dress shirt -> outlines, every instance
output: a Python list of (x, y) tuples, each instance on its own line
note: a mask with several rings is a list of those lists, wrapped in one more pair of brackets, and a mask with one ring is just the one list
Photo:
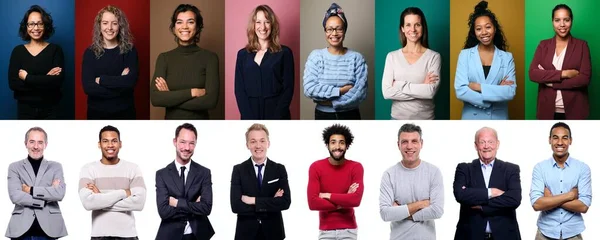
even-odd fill
[[(180, 177), (181, 175), (181, 168), (182, 166), (186, 167), (184, 171), (185, 177), (185, 182), (186, 182), (189, 175), (190, 168), (191, 164), (191, 158), (186, 165), (183, 165), (179, 163), (175, 160), (176, 170), (177, 168), (178, 174)], [(192, 234), (192, 230), (189, 221), (188, 222), (187, 220), (186, 225), (184, 232), (184, 235), (188, 234)], [(185, 185), (184, 187), (184, 192), (185, 190)]]

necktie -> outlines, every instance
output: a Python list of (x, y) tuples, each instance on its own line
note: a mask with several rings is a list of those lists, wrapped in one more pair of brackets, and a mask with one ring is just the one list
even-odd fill
[(181, 181), (183, 188), (182, 187), (183, 191), (183, 195), (185, 196), (185, 172), (186, 168), (185, 166), (181, 166), (180, 169), (181, 174), (180, 175)]
[(255, 166), (259, 167), (258, 168), (258, 174), (257, 178), (259, 190), (262, 186), (262, 182), (263, 178), (262, 173), (262, 169), (264, 165), (265, 164), (256, 164)]

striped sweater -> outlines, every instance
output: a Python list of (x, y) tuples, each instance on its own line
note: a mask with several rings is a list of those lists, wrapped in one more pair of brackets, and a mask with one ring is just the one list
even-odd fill
[[(358, 108), (361, 102), (365, 101), (367, 94), (367, 81), (368, 67), (363, 57), (360, 53), (350, 50), (343, 55), (333, 55), (325, 48), (314, 50), (310, 53), (306, 62), (303, 79), (304, 95), (314, 101), (331, 101), (332, 106), (328, 106), (317, 104), (316, 109), (323, 112), (340, 112), (352, 110)], [(342, 95), (340, 93), (340, 88), (347, 84), (354, 85), (348, 92)]]
[[(135, 224), (135, 219), (132, 211), (141, 211), (144, 207), (146, 195), (146, 189), (141, 170), (136, 164), (120, 160), (116, 165), (105, 165), (98, 161), (87, 164), (81, 169), (79, 184), (79, 191), (80, 199), (85, 209), (92, 212), (92, 237), (110, 236), (111, 237), (133, 237), (137, 236)], [(101, 193), (94, 193), (86, 187), (88, 183), (94, 183)], [(125, 189), (130, 189), (132, 195), (127, 197)]]

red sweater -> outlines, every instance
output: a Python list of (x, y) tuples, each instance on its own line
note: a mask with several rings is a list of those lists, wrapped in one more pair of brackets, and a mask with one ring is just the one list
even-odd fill
[[(363, 182), (364, 169), (360, 163), (350, 160), (346, 160), (343, 164), (338, 166), (330, 164), (328, 158), (316, 161), (309, 167), (309, 180), (307, 190), (307, 197), (310, 210), (319, 211), (319, 230), (352, 229), (357, 228), (353, 207), (359, 207), (361, 201), (364, 189)], [(348, 188), (354, 183), (358, 183), (359, 186), (356, 192), (348, 194)], [(330, 200), (319, 198), (319, 193), (331, 193)]]

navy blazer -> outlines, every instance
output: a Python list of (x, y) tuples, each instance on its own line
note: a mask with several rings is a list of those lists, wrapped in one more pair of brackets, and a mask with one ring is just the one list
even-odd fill
[[(187, 220), (197, 240), (209, 240), (215, 233), (208, 217), (212, 209), (212, 190), (211, 173), (209, 169), (191, 160), (190, 169), (186, 181), (185, 189), (182, 188), (178, 171), (174, 162), (161, 169), (156, 172), (156, 198), (159, 215), (162, 219), (157, 233), (156, 240), (182, 240)], [(173, 197), (178, 199), (177, 208), (169, 206), (169, 197)], [(195, 202), (200, 195), (201, 197), (200, 202)]]
[(294, 82), (295, 74), (293, 53), (289, 47), (282, 45), (281, 51), (274, 53), (270, 51), (266, 52), (261, 61), (260, 65), (254, 61), (257, 52), (248, 52), (245, 48), (238, 51), (236, 63), (235, 80), (234, 85), (236, 100), (242, 120), (259, 120), (270, 119), (281, 120), (292, 119), (289, 108), (294, 94)]
[[(235, 240), (254, 240), (259, 228), (262, 224), (262, 230), (266, 238), (270, 240), (281, 240), (285, 238), (285, 233), (283, 220), (281, 211), (289, 209), (291, 202), (291, 195), (288, 182), (287, 172), (285, 166), (268, 159), (265, 166), (262, 187), (259, 191), (253, 160), (249, 159), (233, 167), (233, 173), (232, 171), (230, 198), (231, 208), (233, 212), (237, 214), (237, 218)], [(245, 204), (241, 199), (242, 195), (256, 198), (254, 205)], [(284, 189), (284, 193), (282, 197), (274, 197), (275, 193), (280, 189)]]
[[(516, 217), (516, 210), (519, 206), (522, 198), (521, 193), (520, 170), (518, 165), (506, 162), (496, 159), (493, 166), (488, 186), (486, 186), (479, 159), (475, 159), (470, 163), (461, 163), (457, 165), (453, 186), (454, 195), (457, 202), (461, 204), (460, 209), (460, 214), (454, 239), (457, 240), (480, 240), (484, 239), (485, 231), (488, 220), (494, 239), (509, 240), (520, 240), (521, 237)], [(503, 195), (488, 199), (488, 188), (496, 188), (505, 191)], [(481, 210), (471, 208), (474, 206), (481, 206)]]

